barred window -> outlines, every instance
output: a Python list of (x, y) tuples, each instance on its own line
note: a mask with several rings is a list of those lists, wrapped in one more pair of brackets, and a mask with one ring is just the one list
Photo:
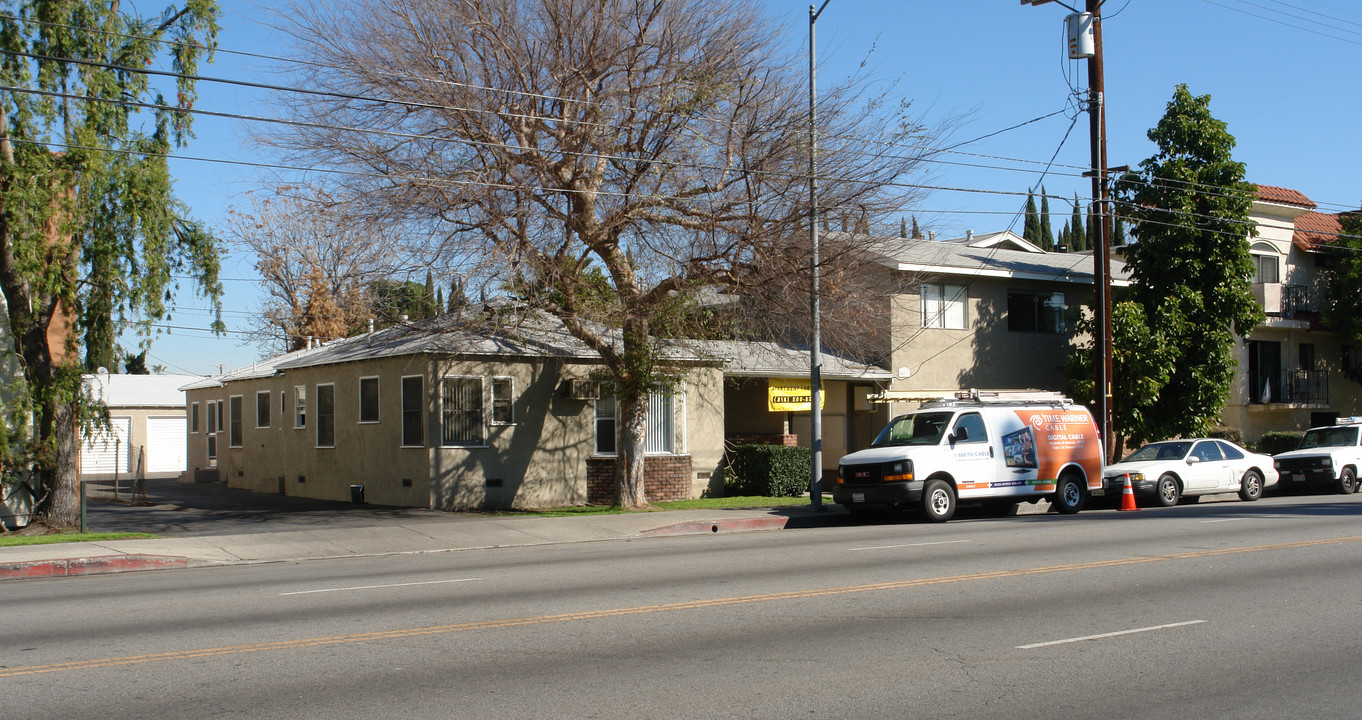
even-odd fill
[(445, 377), (442, 382), (441, 403), (442, 444), (447, 446), (470, 445), (484, 445), (483, 377)]

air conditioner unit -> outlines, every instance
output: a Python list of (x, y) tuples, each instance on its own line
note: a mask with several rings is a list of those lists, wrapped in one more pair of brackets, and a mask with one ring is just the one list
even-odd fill
[(599, 384), (592, 380), (583, 378), (574, 378), (566, 380), (566, 388), (568, 397), (577, 400), (594, 400), (599, 398)]

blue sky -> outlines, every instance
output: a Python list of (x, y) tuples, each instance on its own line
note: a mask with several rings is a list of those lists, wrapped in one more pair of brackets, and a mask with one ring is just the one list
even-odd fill
[[(1062, 21), (1068, 11), (1055, 2), (1031, 8), (1012, 0), (960, 0), (940, 2), (831, 0), (817, 22), (819, 85), (825, 87), (864, 65), (874, 81), (893, 85), (895, 96), (908, 98), (929, 127), (954, 119), (948, 145), (968, 141), (1044, 116), (1052, 116), (960, 147), (931, 164), (922, 184), (943, 188), (927, 194), (916, 216), (920, 225), (945, 237), (1022, 227), (1018, 213), (1026, 199), (1012, 195), (1043, 183), (1052, 196), (1090, 195), (1090, 181), (1078, 176), (1089, 163), (1088, 117), (1076, 113), (1072, 87), (1086, 86), (1086, 64), (1066, 60)], [(1211, 109), (1237, 139), (1235, 158), (1247, 164), (1249, 181), (1299, 189), (1330, 213), (1362, 206), (1362, 155), (1355, 95), (1362, 58), (1362, 9), (1347, 0), (1109, 0), (1103, 7), (1109, 165), (1135, 165), (1154, 151), (1144, 134), (1157, 122), (1178, 83), (1186, 83), (1194, 94), (1211, 94)], [(220, 227), (229, 208), (245, 206), (244, 191), (271, 185), (269, 169), (244, 164), (270, 162), (248, 138), (259, 122), (202, 116), (196, 120), (197, 139), (173, 163), (178, 195), (211, 227)], [(211, 319), (187, 282), (177, 299), (170, 333), (154, 339), (148, 361), (169, 371), (205, 374), (252, 363), (260, 353), (233, 334), (218, 338), (203, 330)], [(266, 25), (270, 10), (249, 0), (225, 0), (218, 62), (202, 69), (203, 75), (270, 84), (280, 83), (267, 56), (286, 55), (287, 45)], [(274, 93), (227, 84), (202, 83), (196, 109), (242, 116), (277, 117)], [(260, 298), (251, 258), (229, 255), (223, 264), (227, 328), (244, 329)], [(785, 25), (782, 38), (795, 52), (806, 53), (809, 5), (797, 0), (766, 0), (768, 12)], [(1057, 229), (1070, 209), (1067, 203), (1051, 203)], [(888, 217), (882, 230), (896, 233), (899, 219)]]

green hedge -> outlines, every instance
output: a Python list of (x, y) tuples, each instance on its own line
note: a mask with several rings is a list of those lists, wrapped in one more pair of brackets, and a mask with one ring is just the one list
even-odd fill
[(725, 474), (726, 494), (777, 497), (794, 497), (808, 492), (811, 462), (811, 450), (805, 447), (774, 445), (742, 445), (735, 450), (729, 473)]
[(1266, 433), (1260, 438), (1257, 444), (1257, 452), (1272, 455), (1296, 449), (1304, 433), (1275, 431)]

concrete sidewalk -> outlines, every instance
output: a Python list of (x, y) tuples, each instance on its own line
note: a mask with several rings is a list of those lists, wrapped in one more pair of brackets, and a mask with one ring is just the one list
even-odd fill
[(845, 519), (845, 512), (837, 505), (828, 505), (820, 514), (807, 505), (771, 508), (669, 511), (571, 517), (513, 517), (436, 513), (431, 517), (389, 519), (367, 524), (297, 529), (96, 542), (0, 547), (0, 580), (250, 563), (294, 561), (402, 553), (419, 553), (693, 534), (705, 534), (782, 529), (793, 524), (807, 527)]

